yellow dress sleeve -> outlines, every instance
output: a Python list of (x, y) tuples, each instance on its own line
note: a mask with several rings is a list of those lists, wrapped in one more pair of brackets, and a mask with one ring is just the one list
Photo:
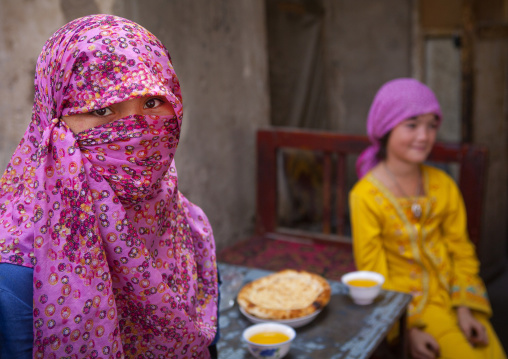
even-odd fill
[[(394, 283), (390, 277), (389, 273), (386, 253), (383, 245), (382, 230), (384, 225), (382, 217), (379, 211), (379, 206), (375, 206), (375, 194), (369, 192), (363, 188), (356, 187), (349, 195), (350, 216), (351, 217), (353, 252), (356, 266), (358, 270), (365, 270), (377, 272), (384, 276), (385, 281), (382, 287), (386, 290), (397, 291), (401, 291)], [(408, 328), (415, 326), (419, 327), (423, 326), (418, 315), (408, 314), (407, 323)], [(398, 323), (395, 324), (388, 336), (389, 343), (396, 338), (399, 330)]]
[(467, 231), (467, 220), (465, 208), (462, 196), (459, 189), (450, 178), (451, 185), (448, 188), (448, 209), (447, 214), (443, 220), (442, 225), (443, 238), (447, 246), (452, 266), (452, 271), (450, 287), (450, 294), (453, 306), (466, 306), (472, 309), (491, 315), (491, 309), (484, 284), (479, 275), (479, 262), (476, 255), (475, 247), (469, 239)]
[(393, 287), (388, 274), (388, 270), (386, 256), (382, 242), (381, 229), (383, 225), (381, 217), (376, 213), (376, 209), (373, 205), (373, 195), (368, 193), (363, 193), (358, 188), (349, 194), (350, 215), (351, 219), (353, 251), (356, 266), (358, 270), (364, 270), (373, 271), (382, 274), (385, 278), (385, 282), (383, 288), (389, 290), (397, 290)]

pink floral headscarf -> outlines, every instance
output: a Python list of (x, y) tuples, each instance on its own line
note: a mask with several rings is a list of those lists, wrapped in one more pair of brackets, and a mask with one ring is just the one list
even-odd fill
[(408, 78), (399, 78), (386, 83), (380, 88), (375, 96), (368, 115), (367, 126), (367, 132), (372, 145), (363, 152), (358, 159), (356, 165), (357, 176), (361, 178), (378, 163), (376, 156), (380, 148), (380, 139), (401, 122), (411, 117), (429, 113), (433, 113), (437, 115), (440, 122), (442, 117), (440, 106), (437, 99), (432, 90), (422, 83), (414, 79)]
[[(216, 334), (218, 288), (214, 240), (209, 222), (201, 209), (189, 202), (178, 190), (173, 157), (178, 144), (182, 117), (180, 86), (167, 51), (157, 38), (138, 24), (111, 15), (93, 15), (74, 20), (61, 28), (47, 41), (38, 60), (35, 81), (35, 97), (31, 122), (0, 181), (0, 261), (34, 268), (34, 358), (205, 358), (209, 356), (207, 348)], [(87, 112), (130, 99), (149, 95), (164, 96), (174, 108), (175, 116), (130, 116), (74, 135), (62, 120), (62, 116)]]

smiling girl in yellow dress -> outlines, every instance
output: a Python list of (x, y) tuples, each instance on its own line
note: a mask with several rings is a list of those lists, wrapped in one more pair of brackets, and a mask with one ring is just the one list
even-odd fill
[(378, 272), (385, 276), (384, 289), (405, 292), (413, 296), (408, 315), (408, 330), (411, 356), (416, 359), (449, 358), (507, 358), (488, 319), (492, 313), (484, 285), (478, 274), (479, 264), (473, 245), (468, 238), (465, 208), (461, 194), (455, 182), (443, 171), (424, 164), (435, 142), (442, 115), (439, 104), (433, 92), (425, 85), (413, 79), (403, 78), (393, 80), (382, 86), (375, 97), (368, 116), (367, 128), (372, 144), (358, 159), (357, 170), (360, 180), (350, 192), (350, 204), (355, 262), (358, 269)]

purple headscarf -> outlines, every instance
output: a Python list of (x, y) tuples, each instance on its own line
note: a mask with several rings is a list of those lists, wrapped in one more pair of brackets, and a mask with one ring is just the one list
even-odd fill
[[(0, 262), (34, 268), (34, 310), (34, 358), (209, 358), (208, 346), (216, 335), (218, 290), (214, 239), (210, 225), (202, 210), (187, 200), (178, 190), (178, 180), (173, 158), (178, 144), (183, 114), (179, 81), (174, 71), (168, 51), (156, 37), (136, 23), (112, 15), (91, 15), (73, 21), (60, 28), (45, 44), (37, 62), (32, 120), (0, 181)], [(175, 115), (162, 116), (138, 115), (130, 116), (74, 134), (62, 120), (62, 116), (87, 112), (144, 96), (160, 96), (173, 106)]]
[(389, 81), (380, 88), (375, 96), (368, 115), (367, 126), (367, 132), (372, 145), (367, 148), (359, 157), (356, 164), (357, 177), (361, 178), (379, 162), (376, 156), (380, 148), (380, 139), (400, 123), (408, 118), (429, 113), (433, 113), (438, 116), (440, 123), (442, 116), (440, 106), (436, 97), (430, 88), (415, 79), (407, 78), (400, 78)]

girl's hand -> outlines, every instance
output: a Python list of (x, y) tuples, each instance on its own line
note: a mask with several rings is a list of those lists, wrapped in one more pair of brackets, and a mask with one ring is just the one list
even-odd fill
[(479, 321), (475, 319), (468, 307), (461, 306), (457, 308), (457, 313), (459, 325), (462, 331), (465, 335), (469, 342), (474, 346), (478, 345), (483, 346), (488, 344), (488, 337), (485, 328)]
[(417, 328), (411, 328), (409, 331), (409, 336), (410, 354), (413, 359), (434, 359), (440, 356), (440, 350), (439, 345), (435, 339), (429, 334)]

